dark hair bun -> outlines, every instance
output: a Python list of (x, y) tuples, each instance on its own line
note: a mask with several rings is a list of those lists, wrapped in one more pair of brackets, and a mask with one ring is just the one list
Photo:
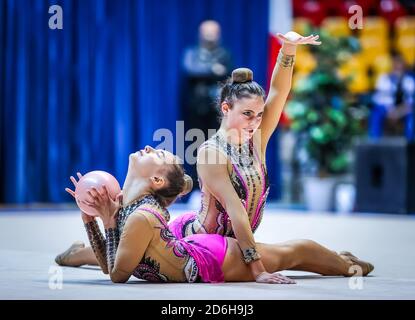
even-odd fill
[(243, 83), (251, 81), (253, 81), (253, 71), (247, 68), (238, 68), (232, 71), (232, 83)]

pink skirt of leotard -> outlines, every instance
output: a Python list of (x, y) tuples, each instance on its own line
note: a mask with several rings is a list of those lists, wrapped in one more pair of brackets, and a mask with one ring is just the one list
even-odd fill
[(200, 277), (203, 282), (224, 282), (224, 275), (222, 270), (222, 266), (224, 261), (227, 249), (227, 238), (220, 235), (214, 234), (196, 234), (185, 237), (179, 241), (190, 255), (193, 257), (198, 267)]

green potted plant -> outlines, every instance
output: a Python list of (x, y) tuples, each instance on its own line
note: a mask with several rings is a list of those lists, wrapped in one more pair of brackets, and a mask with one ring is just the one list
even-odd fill
[(351, 78), (341, 78), (338, 71), (340, 65), (359, 49), (357, 40), (353, 37), (341, 38), (332, 37), (322, 31), (318, 33), (323, 45), (310, 48), (317, 61), (316, 67), (306, 78), (300, 79), (293, 88), (291, 98), (286, 107), (285, 112), (289, 120), (289, 127), (297, 134), (296, 158), (299, 162), (304, 176), (304, 196), (307, 206), (312, 210), (331, 210), (332, 191), (338, 177), (348, 172), (353, 159), (351, 149), (354, 139), (364, 132), (364, 121), (367, 116), (367, 110), (346, 87)]

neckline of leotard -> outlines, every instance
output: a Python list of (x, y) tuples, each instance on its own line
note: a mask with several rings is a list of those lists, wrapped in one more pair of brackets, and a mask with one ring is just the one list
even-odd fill
[(241, 148), (245, 146), (249, 146), (253, 141), (253, 137), (243, 142), (239, 143), (235, 143), (228, 141), (222, 132), (222, 131), (218, 130), (212, 137), (213, 138), (217, 137), (223, 141), (224, 142), (235, 148)]
[(121, 209), (124, 211), (133, 211), (137, 208), (143, 205), (149, 205), (157, 207), (163, 216), (163, 218), (167, 221), (169, 221), (170, 217), (170, 215), (167, 209), (163, 207), (155, 197), (151, 194), (147, 194), (141, 197), (140, 197), (133, 202), (126, 206)]
[(235, 144), (228, 141), (219, 130), (212, 138), (216, 141), (216, 142), (225, 152), (234, 161), (244, 166), (251, 165), (254, 163), (255, 154), (255, 148), (253, 144), (253, 137), (241, 144)]

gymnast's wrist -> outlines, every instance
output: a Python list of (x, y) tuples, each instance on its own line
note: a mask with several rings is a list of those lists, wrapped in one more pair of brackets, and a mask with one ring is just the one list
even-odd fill
[(256, 279), (262, 274), (265, 272), (267, 272), (261, 260), (260, 259), (254, 261), (248, 265), (252, 274), (254, 279)]
[(295, 62), (295, 54), (288, 54), (284, 53), (283, 49), (280, 49), (277, 59), (277, 64), (282, 67), (285, 68), (292, 68)]
[(267, 271), (264, 271), (259, 273), (254, 276), (256, 282), (257, 280), (258, 282), (258, 277), (259, 279), (262, 275), (267, 273)]
[(284, 42), (281, 48), (282, 53), (285, 55), (296, 55), (297, 45), (289, 43)]
[(105, 221), (103, 221), (105, 231), (106, 230), (111, 229), (115, 229), (117, 225), (116, 220), (116, 219), (111, 218)]
[(249, 248), (246, 248), (242, 250), (243, 258), (245, 263), (248, 264), (260, 259), (261, 257), (259, 253), (254, 246)]
[(81, 217), (84, 224), (87, 224), (91, 222), (95, 221), (95, 217), (89, 215), (82, 211), (81, 213)]

